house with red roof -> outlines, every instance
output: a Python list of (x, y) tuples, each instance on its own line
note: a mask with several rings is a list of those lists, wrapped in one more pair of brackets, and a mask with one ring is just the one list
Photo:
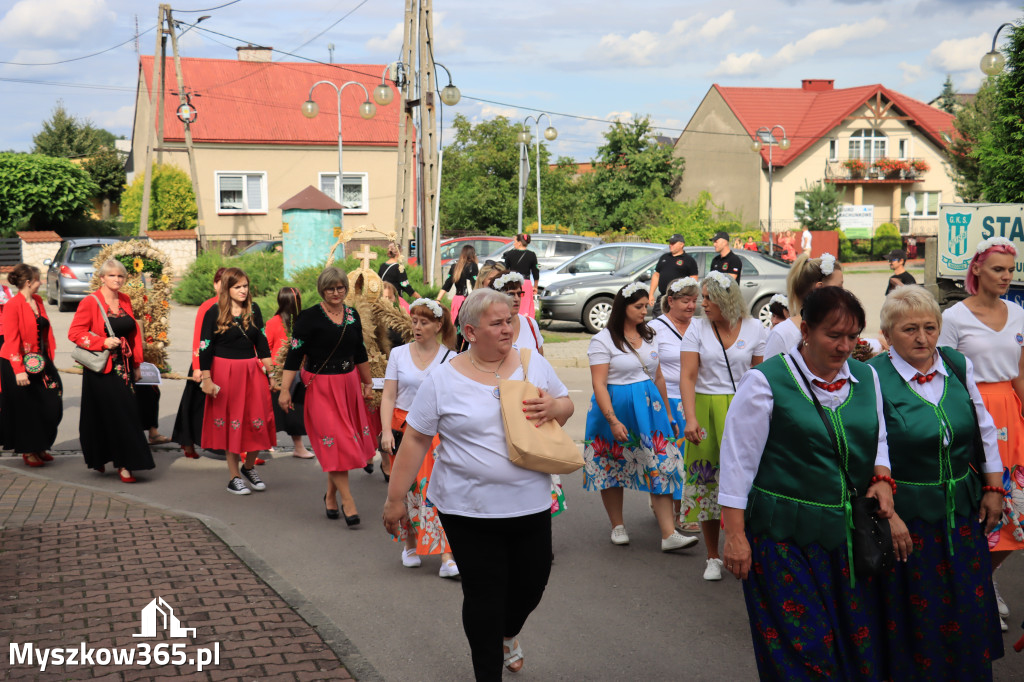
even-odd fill
[[(728, 87), (713, 84), (675, 145), (675, 153), (687, 161), (678, 201), (694, 199), (703, 189), (709, 191), (716, 203), (767, 230), (769, 207), (769, 157), (772, 171), (772, 231), (801, 229), (793, 210), (806, 186), (824, 181), (842, 188), (844, 206), (861, 208), (846, 211), (870, 222), (867, 232), (887, 221), (899, 225), (904, 232), (920, 235), (936, 234), (939, 203), (958, 200), (942, 154), (953, 134), (953, 116), (879, 84), (837, 89), (832, 80), (805, 80), (799, 88)], [(784, 137), (790, 142), (787, 150), (773, 145), (769, 156), (768, 142), (780, 143)], [(759, 151), (753, 151), (751, 143), (760, 138), (763, 143)], [(763, 128), (774, 130), (771, 134), (757, 132)]]
[[(305, 117), (300, 109), (314, 83), (325, 79), (339, 86), (351, 80), (361, 83), (370, 94), (380, 82), (386, 65), (292, 63), (270, 61), (270, 48), (250, 47), (238, 48), (238, 60), (181, 58), (184, 84), (198, 117), (190, 126), (195, 151), (200, 200), (207, 235), (210, 239), (238, 243), (279, 237), (282, 230), (281, 204), (311, 184), (338, 201), (338, 99), (335, 89), (322, 84), (312, 93), (320, 112), (313, 118)], [(358, 114), (366, 95), (358, 86), (347, 86), (341, 94), (343, 166), (340, 203), (344, 204), (344, 230), (372, 225), (386, 231), (394, 229), (395, 219), (399, 106), (397, 93), (390, 107), (377, 107), (375, 116), (367, 121)], [(164, 73), (163, 142), (153, 154), (154, 161), (174, 164), (189, 172), (182, 121), (178, 118), (179, 99), (173, 59), (167, 58)], [(146, 126), (150, 124), (154, 57), (142, 56), (140, 61), (132, 155), (135, 174), (143, 174), (146, 150)]]

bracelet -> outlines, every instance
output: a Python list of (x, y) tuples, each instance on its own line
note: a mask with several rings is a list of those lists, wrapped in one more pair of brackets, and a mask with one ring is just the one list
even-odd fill
[(999, 493), (1000, 495), (1005, 497), (1008, 493), (1004, 488), (997, 486), (990, 486), (986, 485), (981, 488), (984, 493), (991, 492)]
[(896, 495), (897, 485), (895, 481), (892, 477), (883, 475), (876, 475), (871, 478), (870, 483), (872, 485), (879, 482), (884, 482), (888, 483), (891, 487), (893, 495)]

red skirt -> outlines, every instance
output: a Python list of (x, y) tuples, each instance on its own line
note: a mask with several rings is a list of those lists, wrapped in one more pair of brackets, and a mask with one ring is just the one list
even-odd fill
[(230, 359), (215, 357), (211, 369), (212, 382), (221, 388), (216, 397), (206, 394), (201, 441), (202, 448), (238, 453), (266, 450), (276, 445), (277, 439), (268, 380), (254, 358), (242, 359)]
[(306, 389), (304, 412), (306, 429), (314, 452), (324, 472), (339, 472), (363, 468), (375, 455), (376, 445), (367, 408), (361, 393), (360, 379), (357, 370), (343, 374), (317, 375), (302, 369), (301, 377)]
[(1014, 550), (1024, 549), (1024, 420), (1021, 415), (1023, 409), (1010, 381), (993, 383), (978, 382), (978, 388), (984, 403), (992, 417), (998, 434), (998, 445), (1003, 466), (1003, 486), (1008, 492), (1003, 501), (1003, 513), (1001, 523), (988, 536), (989, 549), (993, 551)]
[(526, 278), (523, 284), (523, 295), (520, 306), (519, 313), (527, 317), (533, 318), (535, 316), (534, 295), (534, 288), (532, 279)]

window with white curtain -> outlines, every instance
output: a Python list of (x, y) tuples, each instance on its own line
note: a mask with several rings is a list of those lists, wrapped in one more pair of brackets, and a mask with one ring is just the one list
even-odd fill
[[(937, 191), (921, 191), (908, 194), (914, 197), (916, 203), (914, 212), (912, 217), (916, 218), (935, 217), (938, 215), (939, 205), (941, 202), (941, 192)], [(904, 203), (901, 207), (901, 217), (909, 217)]]
[(861, 159), (870, 164), (877, 160), (886, 156), (887, 150), (887, 136), (880, 131), (869, 129), (862, 129), (851, 134), (848, 149), (850, 159)]
[(267, 205), (266, 172), (216, 172), (216, 193), (218, 205), (218, 213), (267, 213)]
[[(343, 187), (343, 198), (340, 202), (344, 208), (344, 213), (368, 213), (368, 192), (367, 188), (368, 182), (366, 173), (345, 173)], [(319, 173), (319, 187), (323, 193), (338, 201), (337, 183), (338, 173)]]

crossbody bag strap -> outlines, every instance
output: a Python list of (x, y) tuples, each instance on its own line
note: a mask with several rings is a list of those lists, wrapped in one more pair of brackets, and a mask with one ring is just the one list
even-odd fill
[(528, 382), (528, 370), (530, 358), (531, 351), (529, 348), (520, 350), (520, 359), (523, 371), (523, 380)]
[(725, 360), (726, 366), (732, 386), (734, 395), (736, 392), (736, 386), (725, 346), (715, 324), (712, 321), (711, 325), (715, 335), (722, 349)]
[(98, 302), (100, 311), (105, 323), (105, 325), (110, 337), (115, 337), (115, 335), (104, 308), (104, 304), (102, 300), (98, 294), (94, 294), (94, 295)]
[[(980, 475), (983, 470), (983, 466), (985, 459), (984, 446), (980, 431), (980, 421), (972, 405), (972, 410), (974, 413), (974, 447), (973, 460), (970, 466)], [(940, 356), (953, 375), (958, 379), (968, 393), (970, 399), (970, 394), (965, 375), (960, 372), (958, 367), (951, 361), (951, 357), (944, 352), (941, 347), (937, 347)]]
[[(333, 349), (321, 365), (319, 369), (314, 373), (306, 387), (309, 387), (326, 366), (340, 346), (344, 336), (348, 321), (347, 306), (343, 306), (343, 322), (340, 335)], [(326, 313), (321, 304), (321, 309), (325, 314), (326, 318)]]
[(452, 352), (452, 350), (450, 349), (446, 349), (446, 351), (439, 364), (439, 365), (443, 365), (444, 363)]
[[(678, 332), (678, 331), (659, 317), (654, 319), (654, 321), (659, 322), (667, 328), (671, 333), (675, 335), (677, 339), (682, 340), (682, 336)], [(716, 333), (717, 336), (717, 330)]]
[(825, 412), (819, 400), (813, 390), (810, 383), (797, 362), (792, 359), (792, 364), (800, 376), (827, 431), (833, 448), (834, 453), (851, 492), (856, 496), (856, 491), (849, 477), (848, 470), (841, 456), (833, 424)]

